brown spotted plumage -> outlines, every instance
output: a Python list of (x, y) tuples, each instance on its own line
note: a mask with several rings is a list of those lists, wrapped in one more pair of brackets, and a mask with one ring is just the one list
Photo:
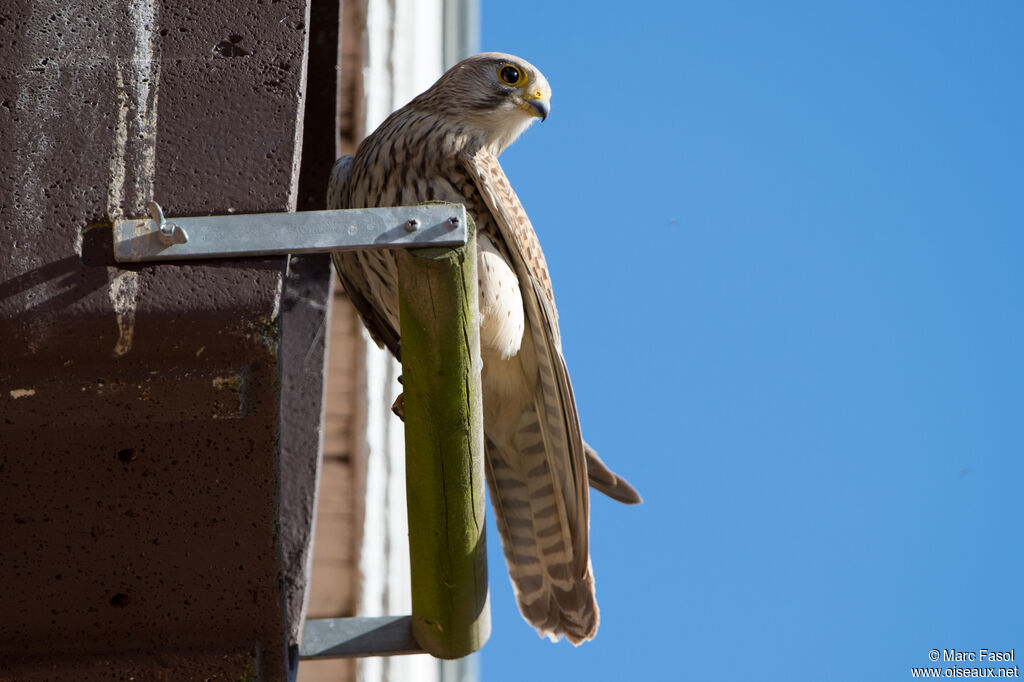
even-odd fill
[[(479, 300), (487, 480), (512, 581), (523, 616), (542, 634), (555, 639), (564, 636), (576, 644), (593, 637), (599, 621), (588, 549), (589, 515), (588, 484), (624, 503), (638, 503), (640, 495), (623, 479), (612, 473), (583, 441), (570, 380), (562, 354), (556, 308), (546, 262), (529, 219), (496, 158), (537, 118), (547, 117), (551, 92), (545, 77), (532, 65), (512, 55), (485, 53), (464, 60), (445, 73), (432, 87), (389, 117), (359, 147), (355, 156), (339, 158), (332, 173), (327, 206), (335, 209), (412, 205), (431, 200), (463, 203), (474, 219), (478, 230)], [(400, 351), (396, 266), (389, 251), (337, 252), (333, 257), (344, 286), (375, 340), (397, 355)]]

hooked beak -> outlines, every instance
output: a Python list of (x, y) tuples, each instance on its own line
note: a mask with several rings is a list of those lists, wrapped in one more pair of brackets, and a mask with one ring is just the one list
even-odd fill
[(550, 100), (546, 98), (539, 92), (532, 95), (527, 95), (523, 97), (524, 103), (528, 106), (530, 113), (540, 118), (543, 122), (548, 117), (550, 110)]

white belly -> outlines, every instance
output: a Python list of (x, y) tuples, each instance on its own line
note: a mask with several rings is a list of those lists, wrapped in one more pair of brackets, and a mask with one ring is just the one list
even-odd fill
[(479, 234), (478, 239), (478, 271), (481, 348), (483, 355), (497, 355), (503, 359), (510, 359), (520, 351), (524, 333), (524, 312), (520, 285), (517, 275), (505, 258), (495, 247), (487, 235)]
[(478, 239), (478, 272), (481, 354), (483, 362), (483, 390), (484, 415), (490, 437), (500, 440), (513, 429), (526, 403), (532, 400), (536, 378), (536, 362), (531, 342), (524, 343), (525, 324), (523, 302), (518, 277), (508, 262), (485, 234), (479, 234)]

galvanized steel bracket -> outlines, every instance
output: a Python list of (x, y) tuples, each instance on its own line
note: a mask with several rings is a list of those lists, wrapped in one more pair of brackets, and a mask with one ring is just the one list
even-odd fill
[(305, 624), (299, 654), (301, 659), (316, 659), (395, 655), (425, 653), (412, 634), (412, 616), (358, 617), (308, 620)]
[[(113, 227), (114, 260), (125, 263), (229, 258), (351, 250), (466, 246), (467, 242), (467, 215), (464, 205), (443, 203), (384, 208), (166, 218), (157, 202), (149, 202), (150, 217), (117, 219)], [(339, 618), (306, 621), (299, 653), (301, 659), (397, 655), (426, 652), (414, 634), (413, 615), (371, 618)], [(485, 632), (472, 650), (476, 650), (488, 636)]]
[(165, 218), (159, 204), (150, 202), (150, 218), (125, 218), (114, 221), (113, 238), (115, 260), (123, 263), (242, 257), (364, 249), (458, 246), (466, 244), (466, 215), (464, 206), (456, 204), (440, 204), (368, 209), (353, 209), (276, 213)]

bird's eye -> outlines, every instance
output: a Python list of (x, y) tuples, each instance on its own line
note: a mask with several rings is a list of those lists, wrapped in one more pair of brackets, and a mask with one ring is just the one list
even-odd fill
[(525, 81), (525, 75), (516, 67), (512, 65), (503, 65), (499, 70), (499, 78), (504, 84), (516, 87), (522, 85)]

